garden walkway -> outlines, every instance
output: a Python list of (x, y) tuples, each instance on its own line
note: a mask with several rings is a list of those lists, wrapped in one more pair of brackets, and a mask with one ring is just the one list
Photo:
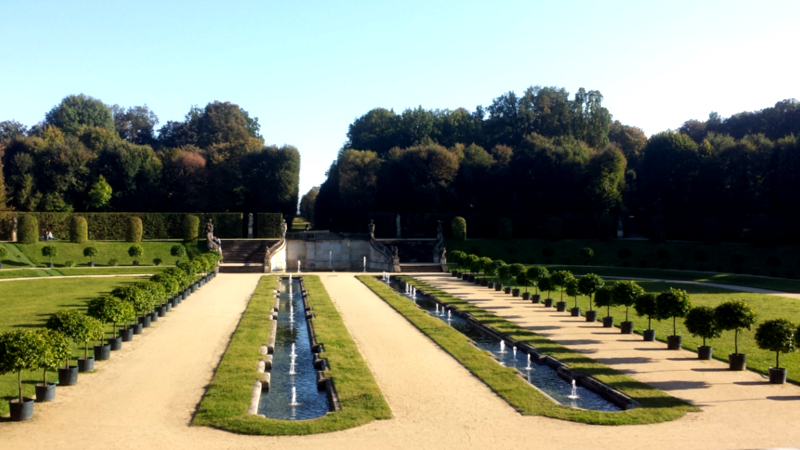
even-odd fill
[(785, 297), (789, 298), (800, 299), (800, 294), (796, 293), (790, 293), (772, 290), (751, 287), (714, 283), (694, 281), (684, 280), (674, 280), (654, 278), (626, 277), (610, 276), (603, 276), (603, 278), (632, 280), (641, 281), (651, 281), (675, 284), (685, 284), (701, 286), (706, 286), (729, 290)]
[[(797, 408), (794, 401), (776, 401), (800, 398), (800, 388), (789, 386), (765, 388), (753, 373), (731, 375), (715, 365), (700, 365), (703, 386), (689, 377), (691, 361), (678, 360), (665, 365), (670, 372), (642, 371), (633, 374), (687, 398), (700, 398), (705, 410), (671, 423), (644, 426), (600, 427), (543, 418), (521, 416), (449, 356), (353, 277), (357, 274), (319, 274), (392, 409), (395, 418), (336, 433), (298, 437), (269, 437), (241, 436), (214, 429), (190, 426), (192, 415), (260, 276), (256, 274), (222, 274), (100, 367), (96, 374), (82, 377), (78, 386), (60, 389), (56, 403), (37, 406), (34, 420), (24, 423), (0, 423), (0, 443), (7, 449), (235, 449), (409, 449), (504, 449), (528, 446), (554, 449), (642, 447), (650, 449), (717, 449), (773, 447), (800, 442), (800, 429), (793, 422)], [(600, 329), (553, 318), (506, 298), (491, 300), (491, 306), (508, 306), (500, 313), (531, 318), (538, 326), (548, 319), (572, 334), (561, 339), (611, 339), (594, 333)], [(426, 280), (482, 303), (487, 293), (445, 277), (422, 276)], [(644, 343), (623, 342), (606, 343), (608, 358), (623, 358)], [(653, 360), (654, 366), (666, 351), (635, 351), (637, 358)], [(702, 395), (698, 392), (724, 392), (726, 383), (736, 383), (733, 397)], [(690, 358), (690, 354), (670, 352), (668, 356)], [(606, 361), (616, 367), (635, 363)]]

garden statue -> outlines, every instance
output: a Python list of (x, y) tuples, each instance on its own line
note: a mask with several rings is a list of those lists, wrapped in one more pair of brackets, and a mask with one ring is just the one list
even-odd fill
[(443, 225), (442, 220), (437, 220), (437, 238), (439, 241), (443, 241)]
[(441, 260), (446, 260), (446, 248), (443, 247), (442, 250), (441, 256)]
[(248, 238), (252, 238), (254, 237), (253, 232), (253, 228), (254, 220), (253, 215), (251, 212), (248, 217)]
[(399, 213), (396, 217), (396, 238), (401, 238), (401, 221)]
[(374, 220), (371, 220), (368, 226), (369, 234), (370, 234), (370, 238), (373, 239), (375, 238), (375, 227)]
[(212, 221), (213, 220), (209, 218), (209, 219), (206, 226), (206, 233), (209, 237), (213, 236), (214, 228)]
[(18, 219), (16, 214), (15, 213), (12, 217), (11, 222), (11, 239), (12, 243), (17, 241)]
[(281, 229), (281, 235), (282, 239), (285, 239), (287, 231), (287, 225), (285, 219), (282, 220)]
[(395, 260), (399, 260), (399, 250), (397, 246), (392, 246), (393, 256), (393, 257)]

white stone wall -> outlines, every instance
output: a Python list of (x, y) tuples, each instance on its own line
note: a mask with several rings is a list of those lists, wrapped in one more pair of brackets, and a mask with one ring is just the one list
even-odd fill
[(289, 271), (297, 271), (297, 262), (300, 261), (302, 272), (318, 270), (323, 271), (331, 270), (344, 271), (363, 271), (363, 257), (367, 257), (367, 271), (379, 271), (390, 270), (390, 265), (383, 261), (382, 255), (373, 249), (368, 240), (346, 240), (329, 240), (309, 241), (293, 240), (287, 241), (286, 256), (286, 261)]

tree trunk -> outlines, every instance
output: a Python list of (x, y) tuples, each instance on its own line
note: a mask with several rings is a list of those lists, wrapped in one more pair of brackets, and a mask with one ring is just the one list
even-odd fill
[(22, 370), (18, 371), (18, 385), (19, 403), (22, 404), (23, 402), (22, 386), (21, 379), (21, 371)]

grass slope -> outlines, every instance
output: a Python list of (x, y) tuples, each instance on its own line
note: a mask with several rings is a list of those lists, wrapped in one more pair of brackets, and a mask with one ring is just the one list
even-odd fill
[(131, 266), (109, 267), (99, 267), (91, 268), (87, 267), (75, 268), (59, 268), (49, 269), (45, 268), (23, 269), (4, 270), (0, 271), (0, 279), (25, 278), (37, 278), (59, 276), (107, 275), (120, 275), (155, 274), (163, 271), (171, 266), (149, 266), (141, 267)]
[(193, 425), (210, 426), (242, 434), (267, 435), (304, 435), (341, 430), (361, 425), (377, 419), (387, 419), (391, 417), (391, 412), (374, 379), (322, 284), (317, 276), (304, 275), (305, 286), (309, 294), (308, 300), (315, 314), (314, 327), (319, 342), (324, 344), (325, 352), (321, 356), (328, 359), (330, 368), (326, 375), (333, 378), (342, 407), (340, 412), (330, 413), (315, 419), (299, 421), (282, 421), (246, 414), (250, 402), (252, 385), (257, 378), (256, 363), (261, 356), (258, 351), (261, 344), (268, 341), (269, 325), (266, 317), (273, 302), (272, 291), (277, 285), (277, 276), (267, 276), (262, 278), (245, 311), (193, 420)]
[[(0, 333), (21, 328), (38, 328), (43, 326), (51, 314), (62, 309), (86, 309), (86, 301), (110, 291), (118, 286), (141, 281), (137, 276), (129, 278), (93, 278), (7, 281), (0, 283)], [(17, 394), (16, 374), (0, 375), (0, 397), (7, 400)], [(23, 372), (23, 389), (26, 396), (32, 397), (34, 393), (34, 385), (41, 381), (41, 372), (37, 370), (32, 372)], [(0, 414), (8, 414), (8, 403), (3, 400), (0, 404)], [(83, 349), (73, 345), (73, 356), (83, 356)], [(48, 373), (48, 378), (52, 381), (57, 380), (57, 373)], [(110, 324), (106, 331), (111, 332)], [(90, 345), (90, 355), (92, 350)]]
[[(108, 265), (111, 259), (116, 259), (118, 265), (132, 265), (133, 259), (128, 254), (128, 249), (134, 244), (129, 242), (115, 241), (91, 241), (81, 244), (77, 244), (64, 241), (51, 241), (27, 245), (21, 244), (3, 244), (8, 250), (8, 255), (3, 261), (5, 267), (46, 266), (49, 258), (42, 256), (42, 248), (47, 245), (57, 246), (58, 254), (53, 260), (55, 267), (63, 267), (67, 261), (71, 261), (77, 266), (86, 266), (90, 259), (82, 255), (85, 247), (96, 247), (100, 254), (94, 258), (96, 267)], [(171, 247), (182, 242), (178, 241), (144, 241), (138, 244), (144, 248), (144, 253), (139, 261), (140, 265), (153, 265), (154, 258), (160, 258), (164, 263), (174, 264), (176, 258), (170, 255)], [(199, 242), (185, 245), (187, 252), (187, 260), (203, 252), (205, 243)]]
[(357, 277), (385, 301), (468, 369), (522, 414), (543, 416), (590, 424), (615, 425), (656, 423), (674, 420), (683, 416), (686, 412), (699, 411), (696, 407), (594, 361), (459, 299), (412, 278), (406, 277), (400, 278), (435, 296), (438, 300), (456, 307), (462, 311), (470, 313), (478, 320), (514, 339), (528, 343), (541, 351), (569, 364), (572, 369), (592, 376), (636, 399), (641, 406), (632, 410), (617, 412), (601, 412), (575, 409), (554, 403), (520, 377), (516, 370), (499, 365), (488, 353), (477, 348), (462, 334), (440, 320), (433, 318), (374, 277), (365, 275)]

